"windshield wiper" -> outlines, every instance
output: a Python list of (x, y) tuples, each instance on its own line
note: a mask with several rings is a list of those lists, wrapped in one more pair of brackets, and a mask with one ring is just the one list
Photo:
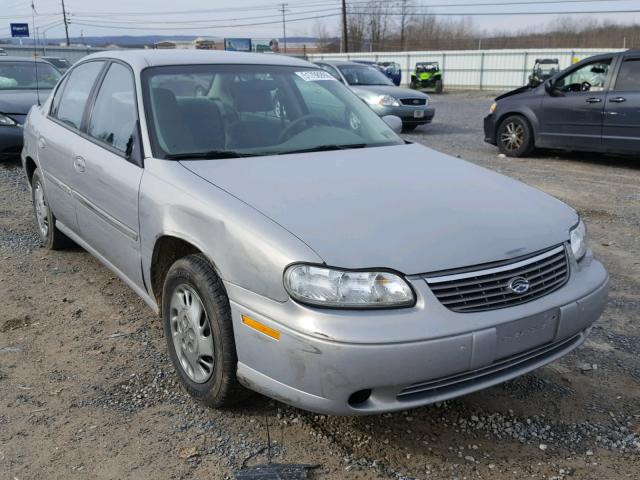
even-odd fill
[(301, 153), (319, 152), (328, 151), (342, 150), (363, 148), (367, 147), (367, 143), (358, 143), (354, 144), (348, 144), (340, 145), (336, 144), (330, 145), (321, 145), (313, 147), (302, 149), (288, 151), (278, 152), (278, 155)]
[(165, 155), (164, 159), (175, 160), (200, 159), (216, 159), (237, 158), (246, 157), (252, 155), (229, 150), (212, 150), (214, 151), (200, 152), (178, 153)]

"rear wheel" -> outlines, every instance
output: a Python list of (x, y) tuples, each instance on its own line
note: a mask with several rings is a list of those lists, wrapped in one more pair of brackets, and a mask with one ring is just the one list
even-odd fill
[(520, 157), (525, 156), (532, 152), (534, 145), (534, 140), (531, 127), (529, 123), (524, 117), (517, 115), (512, 115), (503, 120), (498, 129), (497, 135), (498, 147), (503, 154), (513, 157)]
[(203, 255), (197, 254), (187, 256), (175, 262), (168, 272), (163, 289), (162, 306), (163, 323), (169, 354), (181, 382), (189, 394), (209, 406), (215, 408), (229, 407), (246, 398), (248, 393), (238, 382), (236, 377), (237, 359), (229, 301), (221, 281), (207, 260)]
[(64, 249), (74, 243), (60, 231), (56, 228), (56, 219), (49, 206), (43, 183), (39, 169), (35, 169), (32, 178), (32, 200), (34, 208), (34, 214), (40, 241), (43, 247), (52, 250)]
[(435, 81), (435, 92), (439, 94), (442, 93), (443, 89), (443, 83), (441, 79), (439, 79)]

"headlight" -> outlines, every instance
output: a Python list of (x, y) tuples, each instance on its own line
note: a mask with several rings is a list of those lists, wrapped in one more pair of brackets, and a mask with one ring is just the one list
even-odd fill
[(490, 107), (489, 111), (491, 114), (495, 112), (497, 108), (497, 102), (493, 102)]
[(380, 95), (376, 97), (368, 97), (367, 102), (373, 105), (390, 106), (400, 106), (400, 102), (395, 98), (389, 95)]
[(287, 267), (284, 276), (285, 287), (291, 297), (303, 303), (326, 307), (343, 308), (369, 308), (402, 307), (412, 306), (415, 302), (414, 292), (406, 281), (396, 274), (382, 271), (356, 271), (344, 270), (300, 264)]
[(578, 261), (582, 259), (586, 253), (587, 249), (587, 236), (586, 227), (583, 221), (581, 219), (577, 226), (573, 228), (570, 232), (570, 238), (571, 248), (574, 258)]
[(3, 114), (0, 114), (0, 125), (3, 126), (14, 126), (18, 125), (17, 122), (10, 117)]

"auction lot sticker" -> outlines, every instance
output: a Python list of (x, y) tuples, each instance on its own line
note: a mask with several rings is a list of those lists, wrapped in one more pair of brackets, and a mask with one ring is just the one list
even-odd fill
[(338, 81), (330, 74), (322, 70), (309, 70), (305, 71), (295, 72), (299, 77), (306, 81), (318, 81), (329, 80)]

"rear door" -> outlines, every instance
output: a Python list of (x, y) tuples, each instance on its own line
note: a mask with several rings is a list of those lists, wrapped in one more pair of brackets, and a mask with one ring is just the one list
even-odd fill
[(606, 151), (626, 153), (640, 153), (640, 55), (624, 57), (618, 69), (618, 73), (612, 87), (607, 95), (604, 112), (603, 135), (603, 144)]
[(129, 280), (143, 288), (140, 251), (138, 211), (138, 191), (143, 172), (139, 142), (137, 107), (133, 73), (129, 67), (114, 60), (108, 67), (94, 96), (94, 100), (85, 120), (84, 137), (74, 150), (76, 161), (74, 184), (79, 228), (82, 238), (113, 267)]
[(97, 79), (106, 62), (102, 61), (91, 61), (79, 65), (72, 70), (59, 85), (54, 95), (48, 117), (49, 121), (43, 122), (39, 131), (38, 144), (38, 156), (44, 173), (48, 202), (58, 221), (74, 232), (78, 232), (77, 220), (73, 196), (75, 174), (73, 148), (81, 138), (80, 129), (88, 101)]
[(581, 150), (592, 150), (597, 151), (602, 149), (602, 133), (603, 115), (607, 89), (610, 83), (612, 69), (614, 65), (613, 58), (606, 58), (584, 64), (569, 71), (555, 81), (556, 95), (547, 95), (543, 98), (539, 129), (540, 133), (540, 146)]

